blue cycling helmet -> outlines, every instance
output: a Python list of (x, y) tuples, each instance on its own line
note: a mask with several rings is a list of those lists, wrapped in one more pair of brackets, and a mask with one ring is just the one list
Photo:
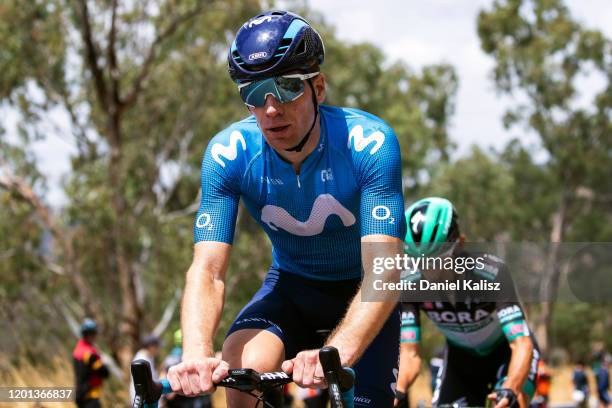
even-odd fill
[(239, 29), (229, 51), (228, 58), (228, 70), (232, 80), (238, 83), (252, 81), (279, 75), (292, 71), (299, 71), (305, 73), (316, 72), (324, 60), (324, 47), (321, 37), (309, 24), (305, 19), (298, 15), (287, 11), (268, 11), (252, 18)]
[(96, 323), (93, 319), (89, 318), (85, 318), (80, 327), (80, 330), (82, 335), (89, 334), (93, 334), (97, 333), (98, 329), (98, 327)]

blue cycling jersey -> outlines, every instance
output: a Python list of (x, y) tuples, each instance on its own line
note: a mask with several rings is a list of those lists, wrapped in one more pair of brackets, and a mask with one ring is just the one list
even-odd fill
[(403, 212), (401, 161), (398, 142), (393, 131), (385, 122), (373, 115), (359, 110), (320, 105), (321, 134), (318, 147), (303, 161), (299, 174), (267, 144), (253, 116), (231, 125), (212, 139), (204, 155), (201, 175), (202, 187), (201, 204), (196, 216), (194, 228), (194, 242), (213, 241), (232, 243), (237, 212), (240, 196), (250, 213), (266, 232), (273, 245), (273, 268), (320, 280), (341, 280), (361, 277), (361, 256), (360, 237), (372, 234), (382, 234), (403, 239), (406, 227)]

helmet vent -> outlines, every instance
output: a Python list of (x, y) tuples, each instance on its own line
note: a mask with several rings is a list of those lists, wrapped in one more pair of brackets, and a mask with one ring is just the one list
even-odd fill
[(436, 235), (439, 228), (440, 223), (436, 223), (436, 224), (432, 231), (432, 236), (431, 240), (435, 242)]
[(306, 51), (306, 47), (304, 39), (303, 38), (297, 46), (295, 51), (296, 55), (299, 55), (304, 54)]
[(238, 52), (239, 51), (234, 50), (232, 53), (232, 56), (237, 65), (243, 65), (244, 63), (244, 62)]
[(283, 38), (280, 43), (277, 49), (276, 55), (284, 55), (284, 54), (290, 46), (292, 39), (288, 38)]

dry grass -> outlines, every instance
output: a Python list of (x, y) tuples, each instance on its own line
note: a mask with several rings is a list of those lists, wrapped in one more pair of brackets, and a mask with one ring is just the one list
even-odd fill
[[(73, 387), (72, 367), (69, 360), (60, 356), (56, 356), (49, 367), (45, 368), (41, 368), (30, 365), (21, 365), (19, 368), (9, 365), (6, 359), (0, 355), (0, 384), (4, 387)], [(70, 402), (40, 403), (4, 403), (0, 402), (0, 408), (16, 407), (17, 408), (35, 407), (40, 408), (44, 407), (61, 408), (72, 408), (76, 405)]]

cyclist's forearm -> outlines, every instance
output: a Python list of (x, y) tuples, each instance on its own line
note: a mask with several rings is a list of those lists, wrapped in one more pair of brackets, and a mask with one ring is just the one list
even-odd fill
[(209, 271), (202, 271), (199, 267), (192, 265), (187, 273), (185, 288), (181, 309), (181, 325), (183, 333), (183, 359), (190, 358), (199, 358), (210, 357), (214, 355), (213, 339), (218, 326), (223, 308), (225, 287), (223, 279), (215, 278), (216, 274)]
[(362, 261), (364, 276), (361, 287), (353, 299), (344, 318), (329, 338), (326, 344), (338, 348), (342, 363), (346, 365), (352, 365), (362, 354), (383, 326), (391, 313), (397, 305), (397, 294), (386, 291), (375, 291), (373, 281), (377, 279), (386, 282), (397, 282), (399, 278), (399, 270), (387, 270), (380, 274), (373, 273), (374, 258), (394, 257), (402, 251), (402, 241), (393, 237), (382, 235), (370, 235), (362, 238)]
[(346, 366), (350, 366), (354, 364), (363, 353), (367, 347), (378, 333), (386, 321), (391, 312), (396, 306), (397, 302), (361, 302), (361, 289), (355, 297), (352, 302), (345, 317), (329, 338), (325, 345), (335, 346), (339, 351), (342, 364)]
[(532, 362), (533, 344), (530, 337), (519, 337), (510, 344), (512, 351), (511, 359), (509, 365), (507, 378), (503, 385), (504, 388), (510, 388), (518, 394), (521, 390), (530, 370), (531, 360)]
[(403, 346), (400, 346), (400, 357), (399, 370), (396, 387), (400, 391), (406, 393), (409, 388), (414, 382), (419, 375), (421, 364), (421, 358), (419, 354), (411, 351), (412, 350), (405, 350)]

